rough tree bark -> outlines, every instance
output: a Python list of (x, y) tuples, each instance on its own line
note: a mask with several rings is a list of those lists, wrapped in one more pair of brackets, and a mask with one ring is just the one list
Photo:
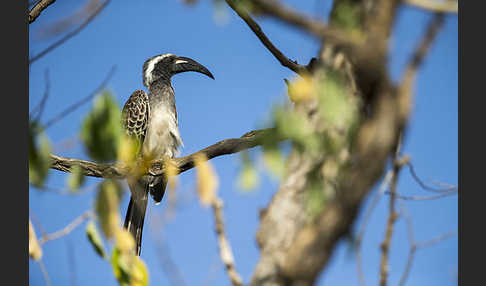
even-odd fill
[[(361, 28), (366, 38), (364, 45), (345, 54), (340, 53), (337, 48), (325, 42), (318, 59), (325, 65), (323, 69), (346, 69), (346, 65), (338, 62), (350, 63), (353, 69), (347, 70), (349, 86), (357, 86), (359, 93), (371, 112), (360, 125), (355, 141), (348, 148), (354, 159), (352, 167), (343, 169), (335, 186), (335, 195), (317, 216), (310, 218), (306, 213), (306, 205), (305, 192), (312, 169), (326, 165), (325, 154), (317, 156), (298, 151), (294, 148), (287, 162), (287, 169), (280, 186), (266, 210), (262, 211), (260, 226), (257, 235), (257, 240), (261, 250), (260, 259), (253, 274), (251, 285), (312, 285), (331, 256), (336, 244), (350, 229), (364, 197), (381, 175), (387, 160), (398, 138), (399, 131), (404, 119), (397, 116), (398, 103), (394, 88), (388, 81), (385, 69), (387, 50), (387, 38), (390, 33), (398, 1), (367, 0), (361, 1), (336, 0), (333, 9), (345, 2), (350, 3), (361, 10), (362, 19)], [(310, 106), (301, 106), (309, 114), (313, 114)], [(330, 27), (334, 23), (331, 17)]]

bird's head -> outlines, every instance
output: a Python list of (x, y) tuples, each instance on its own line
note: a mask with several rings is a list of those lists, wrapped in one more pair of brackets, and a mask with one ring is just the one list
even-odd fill
[(164, 79), (169, 80), (174, 75), (178, 73), (191, 71), (198, 72), (204, 74), (213, 79), (214, 78), (210, 71), (202, 65), (196, 61), (192, 59), (185, 57), (181, 57), (171, 54), (164, 54), (160, 55), (154, 56), (146, 60), (143, 66), (143, 81), (144, 85), (148, 88), (152, 83), (160, 79)]

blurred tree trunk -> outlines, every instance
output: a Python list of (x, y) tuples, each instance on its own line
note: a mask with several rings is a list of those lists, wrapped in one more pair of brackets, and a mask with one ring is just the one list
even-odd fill
[[(294, 147), (286, 163), (286, 169), (279, 188), (266, 209), (261, 211), (257, 241), (260, 248), (260, 259), (253, 274), (251, 285), (312, 285), (332, 254), (339, 240), (349, 232), (364, 197), (382, 174), (388, 157), (396, 144), (401, 124), (396, 114), (396, 103), (393, 96), (393, 89), (388, 82), (385, 69), (387, 42), (398, 1), (364, 0), (335, 0), (333, 6), (329, 26), (342, 26), (347, 24), (342, 15), (344, 10), (356, 20), (360, 31), (367, 36), (369, 50), (355, 50), (350, 53), (341, 53), (340, 48), (324, 41), (318, 57), (319, 67), (313, 71), (312, 76), (322, 81), (330, 72), (341, 74), (347, 87), (344, 96), (350, 98), (358, 98), (359, 102), (355, 111), (360, 118), (356, 136), (337, 138), (344, 139), (344, 143), (330, 153), (322, 152), (317, 154)], [(318, 102), (314, 101), (295, 104), (295, 109), (306, 116), (314, 131), (323, 135), (352, 133), (353, 126), (321, 126), (325, 124), (317, 117)], [(324, 193), (323, 206), (317, 213), (309, 213), (310, 190), (316, 182)]]

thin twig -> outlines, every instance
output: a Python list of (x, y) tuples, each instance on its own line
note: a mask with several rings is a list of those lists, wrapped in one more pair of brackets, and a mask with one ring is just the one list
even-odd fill
[(88, 218), (93, 217), (94, 217), (94, 215), (92, 211), (87, 211), (78, 217), (64, 228), (60, 230), (50, 234), (44, 235), (39, 239), (39, 244), (42, 245), (48, 241), (55, 240), (67, 235)]
[(48, 47), (47, 48), (31, 58), (29, 61), (29, 65), (36, 61), (62, 44), (66, 41), (71, 38), (77, 34), (87, 26), (105, 7), (109, 4), (111, 0), (105, 0), (82, 24), (59, 40)]
[(70, 239), (66, 240), (66, 241), (68, 264), (70, 276), (71, 286), (76, 286), (76, 266), (75, 261), (74, 248), (72, 244)]
[(412, 5), (418, 7), (422, 9), (429, 10), (434, 12), (451, 13), (458, 13), (458, 2), (449, 0), (443, 1), (442, 2), (431, 0), (405, 0), (404, 2), (410, 5)]
[[(396, 198), (398, 199), (405, 200), (418, 201), (431, 200), (438, 199), (457, 194), (457, 191), (452, 191), (450, 192), (449, 192), (437, 195), (427, 196), (406, 196), (398, 194), (395, 194)], [(386, 192), (386, 194), (391, 194), (390, 192)]]
[(187, 285), (179, 269), (172, 259), (170, 255), (169, 248), (165, 239), (162, 241), (157, 240), (156, 245), (157, 252), (157, 256), (168, 278), (172, 285), (177, 286), (182, 286)]
[(401, 168), (410, 160), (406, 157), (399, 159), (399, 155), (401, 146), (402, 135), (400, 135), (395, 152), (395, 155), (393, 161), (393, 172), (390, 190), (389, 211), (387, 222), (385, 237), (381, 244), (381, 248), (382, 254), (381, 253), (380, 274), (380, 286), (386, 286), (389, 269), (389, 252), (390, 248), (391, 240), (393, 233), (394, 224), (398, 217), (398, 214), (395, 209), (398, 179)]
[[(456, 191), (458, 187), (450, 185), (446, 188), (441, 189), (437, 189), (426, 185), (418, 176), (415, 171), (413, 166), (411, 162), (410, 161), (407, 165), (409, 168), (410, 173), (416, 182), (425, 190), (427, 190), (433, 192), (440, 193)], [(443, 183), (437, 183), (438, 185)]]
[(220, 198), (216, 197), (211, 204), (213, 212), (215, 223), (216, 235), (217, 233), (219, 251), (221, 259), (224, 264), (229, 278), (231, 282), (234, 286), (243, 286), (242, 278), (241, 277), (236, 270), (235, 264), (231, 247), (225, 233), (222, 208), (223, 208), (223, 203)]
[(101, 84), (91, 93), (77, 102), (71, 105), (57, 115), (55, 116), (51, 119), (44, 125), (43, 130), (45, 130), (51, 126), (55, 123), (71, 113), (84, 104), (88, 102), (101, 91), (103, 90), (113, 75), (116, 69), (116, 66), (114, 65), (109, 72)]
[(408, 238), (410, 246), (406, 265), (403, 273), (401, 277), (399, 282), (399, 286), (403, 286), (408, 278), (414, 259), (416, 250), (421, 248), (435, 244), (448, 238), (456, 234), (457, 230), (450, 231), (435, 238), (422, 242), (416, 242), (414, 236), (413, 226), (411, 217), (406, 208), (404, 203), (401, 203), (401, 212), (404, 216), (406, 220), (407, 226)]
[(362, 246), (362, 242), (364, 235), (365, 231), (370, 220), (372, 214), (377, 204), (389, 186), (393, 177), (393, 170), (389, 170), (386, 174), (377, 192), (373, 198), (368, 208), (367, 209), (363, 219), (363, 222), (358, 233), (357, 240), (357, 247), (356, 251), (357, 255), (357, 268), (359, 281), (362, 286), (366, 286), (366, 284), (362, 267), (362, 251), (361, 253)]
[(40, 260), (38, 262), (42, 273), (45, 280), (47, 286), (50, 286), (51, 284), (49, 277), (49, 276), (45, 267), (44, 263)]
[(421, 242), (416, 242), (415, 244), (417, 248), (421, 248), (433, 245), (438, 243), (444, 240), (457, 234), (457, 230), (453, 230), (439, 236), (429, 240)]
[(79, 143), (79, 139), (80, 135), (77, 131), (70, 136), (68, 136), (60, 141), (53, 144), (52, 148), (52, 152), (58, 153), (63, 152), (65, 152), (72, 149)]
[(413, 225), (412, 222), (411, 217), (406, 208), (404, 203), (402, 202), (400, 203), (401, 207), (401, 212), (405, 218), (407, 225), (408, 240), (409, 240), (410, 247), (407, 260), (407, 263), (404, 271), (399, 282), (399, 286), (403, 286), (405, 284), (406, 280), (407, 279), (411, 269), (412, 264), (414, 260), (415, 250), (416, 252), (416, 247), (414, 237)]
[[(176, 286), (183, 286), (187, 285), (181, 271), (177, 265), (173, 260), (170, 254), (169, 250), (169, 246), (166, 240), (163, 235), (164, 226), (167, 221), (167, 216), (163, 216), (157, 213), (151, 217), (152, 219), (150, 225), (152, 238), (155, 243), (157, 252), (156, 251), (157, 257), (171, 285)], [(169, 211), (166, 208), (165, 212)]]
[(45, 229), (40, 222), (36, 215), (29, 210), (29, 215), (31, 216), (32, 220), (36, 225), (36, 228), (38, 228), (42, 236), (48, 235)]
[(53, 37), (63, 34), (67, 31), (71, 30), (76, 27), (80, 24), (90, 15), (98, 8), (101, 2), (100, 0), (84, 0), (85, 3), (75, 11), (71, 13), (65, 15), (61, 18), (50, 24), (44, 27), (38, 37), (38, 39)]
[(262, 30), (260, 26), (256, 23), (247, 11), (243, 8), (241, 4), (237, 3), (233, 0), (225, 0), (228, 5), (240, 16), (259, 39), (262, 43), (274, 56), (282, 65), (301, 75), (306, 72), (306, 67), (298, 64), (296, 61), (293, 61), (288, 58), (276, 47), (273, 44), (268, 38)]
[(257, 8), (259, 12), (269, 15), (285, 23), (301, 29), (320, 38), (324, 38), (328, 41), (331, 41), (344, 47), (346, 46), (351, 47), (359, 44), (360, 40), (346, 32), (338, 28), (331, 27), (326, 25), (317, 19), (314, 19), (306, 15), (302, 14), (296, 10), (280, 2), (273, 0), (252, 0), (251, 3)]
[(29, 24), (33, 22), (37, 19), (43, 10), (44, 10), (49, 6), (55, 2), (57, 0), (42, 0), (38, 2), (37, 3), (30, 11), (28, 17)]
[(32, 117), (34, 113), (38, 111), (38, 113), (35, 120), (33, 121), (39, 121), (44, 110), (46, 101), (50, 93), (50, 85), (49, 74), (48, 69), (46, 69), (45, 74), (45, 78), (46, 84), (44, 94), (39, 104), (35, 107), (34, 107), (29, 116), (30, 119)]
[(415, 50), (410, 59), (398, 88), (399, 116), (404, 122), (406, 118), (408, 118), (413, 102), (413, 94), (412, 90), (414, 85), (418, 69), (422, 63), (444, 22), (445, 17), (443, 13), (436, 13), (433, 18), (428, 24), (426, 32), (421, 41)]

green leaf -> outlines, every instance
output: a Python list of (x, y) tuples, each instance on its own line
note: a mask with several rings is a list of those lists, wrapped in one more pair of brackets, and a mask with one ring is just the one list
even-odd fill
[(119, 207), (120, 199), (122, 192), (121, 186), (118, 181), (112, 180), (104, 180), (99, 186), (99, 190), (96, 198), (95, 207), (96, 212), (98, 216), (101, 227), (105, 237), (109, 239), (113, 237), (115, 232), (120, 228), (121, 218), (120, 220)]
[(50, 158), (51, 148), (49, 140), (47, 136), (44, 132), (38, 133), (41, 127), (35, 122), (31, 122), (29, 128), (29, 180), (32, 185), (38, 188), (42, 188), (47, 177), (50, 166)]
[(271, 174), (275, 176), (276, 178), (280, 178), (282, 176), (284, 168), (284, 158), (282, 153), (278, 147), (279, 146), (275, 146), (271, 148), (264, 146), (263, 151), (263, 156), (264, 162)]
[(276, 107), (274, 111), (274, 118), (276, 127), (280, 135), (285, 138), (288, 138), (293, 141), (293, 143), (297, 144), (296, 146), (309, 152), (318, 152), (321, 148), (321, 139), (318, 134), (313, 131), (309, 123), (307, 118), (303, 115), (293, 110), (287, 109), (283, 107)]
[(88, 239), (94, 248), (97, 254), (98, 253), (102, 258), (106, 258), (106, 255), (101, 237), (93, 221), (91, 221), (87, 224), (86, 231), (86, 232)]
[(242, 168), (238, 176), (237, 183), (238, 187), (246, 191), (252, 190), (256, 188), (259, 184), (259, 176), (251, 159), (247, 151), (241, 152)]
[(319, 111), (322, 117), (322, 120), (328, 125), (339, 128), (348, 128), (356, 118), (357, 110), (357, 102), (354, 96), (350, 96), (346, 86), (341, 76), (336, 73), (327, 72), (323, 80), (320, 81), (319, 106)]
[(123, 252), (115, 247), (112, 254), (112, 259), (111, 261), (114, 274), (118, 281), (121, 286), (144, 286), (148, 285), (149, 278), (148, 277), (148, 272), (147, 268), (145, 264), (140, 258), (141, 257), (136, 256), (131, 252)]
[(359, 121), (359, 102), (356, 96), (352, 95), (351, 91), (347, 88), (342, 75), (336, 72), (327, 72), (320, 82), (319, 93), (319, 114), (323, 122), (326, 122), (326, 131), (322, 139), (324, 148), (328, 154), (335, 154), (344, 147), (347, 143), (351, 142), (356, 131)]
[(70, 192), (77, 192), (77, 190), (81, 187), (85, 180), (85, 176), (83, 174), (81, 166), (77, 165), (75, 165), (71, 168), (71, 172), (67, 179), (67, 183)]
[(96, 97), (92, 110), (89, 113), (84, 119), (81, 130), (81, 138), (85, 146), (87, 152), (90, 157), (98, 161), (111, 161), (116, 160), (121, 131), (121, 110), (110, 92), (106, 91)]

